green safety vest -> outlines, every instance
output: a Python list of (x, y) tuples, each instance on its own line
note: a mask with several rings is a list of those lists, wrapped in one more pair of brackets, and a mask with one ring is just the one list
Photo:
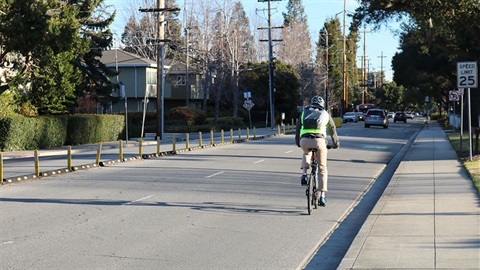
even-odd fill
[(327, 136), (326, 131), (326, 127), (329, 122), (329, 115), (326, 111), (311, 107), (307, 107), (302, 113), (300, 121), (301, 123), (300, 136), (307, 134), (319, 134), (326, 138)]

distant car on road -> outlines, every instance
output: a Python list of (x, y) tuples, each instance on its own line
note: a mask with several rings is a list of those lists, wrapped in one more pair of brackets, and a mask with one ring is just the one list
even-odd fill
[(392, 119), (394, 118), (395, 114), (395, 112), (389, 112), (388, 111), (387, 118)]
[(405, 113), (407, 118), (410, 119), (414, 119), (414, 114), (411, 112), (407, 112)]
[(355, 122), (355, 124), (358, 120), (358, 118), (355, 112), (346, 112), (343, 116), (343, 123), (350, 122)]
[(371, 126), (381, 126), (384, 128), (388, 128), (389, 122), (386, 111), (384, 109), (380, 109), (376, 108), (378, 109), (369, 109), (366, 114), (365, 117), (365, 128), (369, 128)]
[(398, 122), (396, 121), (401, 121), (405, 123), (407, 122), (407, 117), (405, 113), (403, 112), (396, 112), (394, 118), (394, 123)]
[(356, 112), (357, 118), (358, 116), (358, 121), (364, 121), (364, 113), (362, 112)]

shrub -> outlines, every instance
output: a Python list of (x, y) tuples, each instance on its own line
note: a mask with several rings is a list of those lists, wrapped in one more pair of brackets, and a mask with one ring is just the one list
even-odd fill
[(203, 110), (195, 108), (185, 107), (175, 107), (177, 108), (172, 108), (167, 115), (168, 120), (181, 120), (185, 122), (183, 123), (189, 126), (196, 125), (200, 125), (204, 123), (206, 118), (206, 114)]
[(119, 139), (124, 128), (124, 117), (120, 115), (92, 115), (87, 114), (83, 115), (75, 115), (69, 116), (68, 124), (67, 143), (73, 145), (93, 143), (108, 141), (114, 141)]

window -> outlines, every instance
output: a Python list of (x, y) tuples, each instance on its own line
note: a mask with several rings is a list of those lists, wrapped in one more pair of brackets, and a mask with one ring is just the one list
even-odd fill
[(178, 75), (176, 78), (176, 82), (175, 80), (176, 85), (186, 85), (186, 76), (182, 75)]

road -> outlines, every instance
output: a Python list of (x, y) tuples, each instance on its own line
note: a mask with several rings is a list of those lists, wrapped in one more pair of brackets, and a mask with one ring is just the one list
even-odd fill
[[(341, 149), (329, 151), (329, 179), (328, 206), (314, 211), (313, 215), (307, 216), (305, 190), (299, 183), (301, 153), (294, 143), (293, 134), (236, 144), (232, 144), (158, 158), (133, 161), (8, 185), (0, 186), (0, 226), (2, 230), (0, 238), (0, 258), (2, 269), (241, 269), (301, 269), (308, 266), (309, 259), (322, 258), (322, 254), (316, 252), (355, 208), (359, 201), (398, 153), (402, 152), (420, 126), (420, 120), (407, 123), (392, 123), (388, 129), (374, 127), (365, 129), (362, 122), (344, 124), (339, 130)], [(329, 267), (339, 262), (342, 254), (324, 259)], [(337, 243), (347, 249), (350, 243)]]

